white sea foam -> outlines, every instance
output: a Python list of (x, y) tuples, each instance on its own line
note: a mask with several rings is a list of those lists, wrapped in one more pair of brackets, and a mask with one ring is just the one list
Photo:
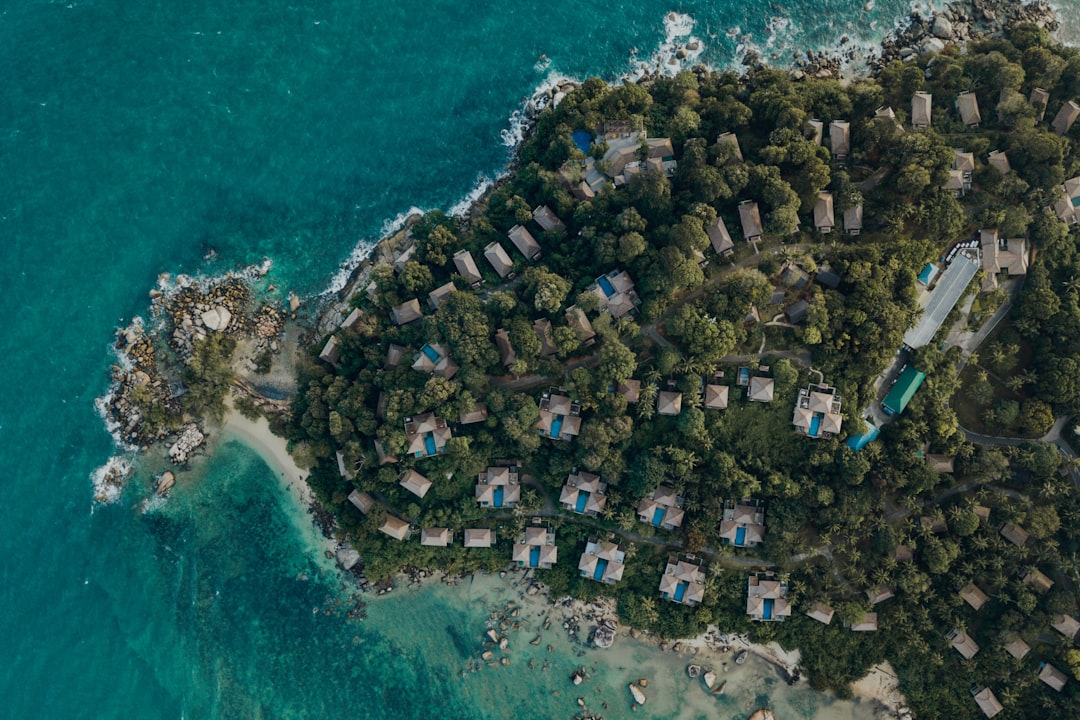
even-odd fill
[(106, 463), (95, 470), (91, 474), (94, 490), (94, 498), (97, 503), (108, 504), (116, 501), (121, 495), (123, 488), (123, 481), (131, 474), (132, 466), (129, 456), (115, 455), (108, 459)]
[(477, 177), (473, 187), (467, 194), (449, 209), (449, 215), (456, 217), (462, 217), (467, 213), (474, 203), (478, 201), (493, 185), (494, 181), (483, 174), (479, 174)]
[(165, 506), (169, 497), (160, 495), (155, 492), (148, 497), (144, 498), (140, 506), (140, 514), (144, 514), (153, 512)]

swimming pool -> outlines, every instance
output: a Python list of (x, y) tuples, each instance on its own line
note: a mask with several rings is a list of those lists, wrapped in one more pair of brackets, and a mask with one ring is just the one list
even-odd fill
[(424, 439), (424, 443), (427, 455), (432, 456), (436, 454), (436, 444), (433, 435), (429, 432)]
[(680, 581), (675, 590), (674, 597), (675, 602), (682, 602), (689, 584), (689, 583), (685, 581)]
[(592, 141), (592, 134), (586, 130), (577, 130), (572, 133), (572, 140), (581, 152), (587, 155), (590, 149)]
[(540, 552), (540, 546), (534, 546), (530, 549), (529, 558), (529, 567), (537, 568), (539, 564)]
[(555, 415), (552, 421), (550, 435), (551, 438), (559, 438), (563, 421), (563, 416), (559, 415)]
[(737, 546), (741, 546), (745, 545), (746, 532), (746, 528), (741, 526), (736, 529), (735, 543)]
[(750, 370), (746, 367), (740, 367), (738, 371), (738, 385), (747, 385), (749, 382), (750, 374)]
[(602, 276), (597, 279), (597, 283), (604, 293), (609, 298), (615, 294), (615, 289), (609, 279), (604, 276)]
[(575, 511), (578, 513), (583, 513), (587, 504), (590, 493), (585, 491), (579, 491), (575, 507)]
[(504, 488), (500, 486), (494, 487), (493, 496), (493, 506), (497, 508), (503, 507), (504, 497)]
[(429, 345), (425, 344), (421, 349), (421, 351), (427, 358), (433, 362), (437, 362), (440, 358), (439, 354)]
[(599, 559), (597, 562), (596, 568), (593, 575), (593, 580), (602, 580), (609, 562), (607, 559)]
[(771, 620), (773, 616), (774, 599), (765, 599), (763, 602), (763, 618), (766, 620)]
[(811, 419), (809, 430), (809, 436), (813, 437), (817, 437), (819, 433), (821, 421), (821, 416), (817, 414), (814, 414)]
[(662, 523), (665, 512), (664, 508), (657, 508), (653, 514), (652, 521), (652, 525), (659, 527)]

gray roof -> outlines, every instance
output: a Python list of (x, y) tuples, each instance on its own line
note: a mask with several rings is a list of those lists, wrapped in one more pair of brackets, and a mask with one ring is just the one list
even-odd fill
[(715, 221), (706, 228), (712, 247), (716, 253), (722, 255), (730, 253), (733, 249), (734, 245), (731, 237), (722, 218), (718, 216)]
[(471, 284), (481, 281), (481, 275), (471, 254), (468, 250), (461, 250), (453, 256), (454, 263), (458, 273), (464, 277)]
[(831, 151), (834, 156), (845, 156), (850, 153), (850, 123), (846, 121), (833, 120), (830, 124), (830, 147)]
[(931, 124), (932, 108), (932, 94), (924, 92), (917, 92), (913, 94), (912, 103), (911, 122), (914, 127), (929, 127)]
[(904, 337), (904, 344), (913, 349), (922, 347), (929, 343), (978, 271), (980, 266), (978, 262), (963, 253), (958, 254), (939, 279), (936, 287), (925, 301), (923, 316), (914, 327), (908, 330)]
[(504, 278), (508, 275), (512, 268), (512, 263), (508, 255), (502, 246), (497, 242), (492, 242), (485, 248), (484, 255), (500, 278)]
[(963, 92), (957, 98), (956, 103), (958, 111), (964, 124), (969, 127), (977, 127), (981, 122), (981, 117), (978, 106), (977, 98), (974, 92)]
[(833, 197), (831, 193), (820, 192), (813, 211), (814, 221), (815, 228), (823, 232), (831, 231), (835, 226), (835, 217), (834, 212)]
[(1064, 135), (1069, 131), (1076, 120), (1080, 115), (1080, 105), (1074, 101), (1067, 101), (1061, 108), (1052, 122), (1052, 127), (1057, 135)]
[(763, 230), (761, 218), (757, 203), (752, 201), (744, 201), (739, 203), (738, 210), (745, 240), (750, 240), (759, 237), (763, 234)]
[(858, 205), (847, 209), (843, 213), (844, 231), (862, 230), (863, 226), (863, 204)]

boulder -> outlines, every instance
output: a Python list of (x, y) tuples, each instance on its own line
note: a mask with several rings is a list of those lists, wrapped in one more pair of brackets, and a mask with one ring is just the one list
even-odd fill
[(941, 40), (937, 38), (929, 38), (924, 41), (921, 47), (921, 51), (925, 53), (939, 53), (943, 51), (945, 47), (945, 43)]
[(336, 557), (338, 564), (345, 570), (350, 570), (360, 561), (360, 555), (355, 549), (343, 547), (337, 550)]
[(221, 306), (217, 306), (206, 311), (202, 314), (201, 319), (204, 326), (211, 331), (221, 331), (225, 330), (231, 321), (232, 315), (229, 310)]
[(934, 18), (931, 33), (937, 38), (945, 40), (950, 39), (953, 34), (953, 27), (951, 21), (943, 15), (937, 14)]

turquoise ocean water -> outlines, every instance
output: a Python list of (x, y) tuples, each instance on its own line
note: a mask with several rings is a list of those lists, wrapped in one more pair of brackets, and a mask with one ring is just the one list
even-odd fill
[[(160, 271), (210, 273), (270, 256), (278, 285), (312, 296), (329, 286), (338, 264), (410, 207), (450, 207), (505, 165), (510, 114), (551, 74), (619, 76), (634, 52), (645, 59), (665, 40), (664, 13), (684, 11), (707, 48), (704, 59), (721, 66), (736, 58), (735, 26), (767, 54), (831, 45), (843, 34), (869, 43), (909, 8), (902, 0), (879, 0), (870, 12), (854, 0), (776, 2), (626, 0), (621, 3), (575, 0), (479, 2), (475, 0), (162, 2), (0, 0), (0, 355), (5, 363), (0, 401), (0, 718), (421, 718), (505, 717), (505, 709), (478, 710), (452, 675), (455, 656), (417, 648), (453, 647), (445, 637), (420, 641), (386, 629), (416, 616), (428, 598), (394, 598), (363, 624), (320, 612), (340, 596), (340, 582), (313, 551), (296, 509), (264, 463), (243, 446), (232, 442), (194, 470), (165, 506), (143, 513), (145, 485), (136, 483), (118, 504), (93, 508), (90, 473), (115, 451), (92, 403), (107, 390), (110, 339), (120, 320), (145, 311), (147, 291)], [(527, 701), (538, 688), (525, 679), (501, 690), (520, 718), (547, 716)], [(446, 625), (466, 622), (483, 609), (446, 600)], [(212, 266), (201, 259), (211, 246), (218, 254)]]

